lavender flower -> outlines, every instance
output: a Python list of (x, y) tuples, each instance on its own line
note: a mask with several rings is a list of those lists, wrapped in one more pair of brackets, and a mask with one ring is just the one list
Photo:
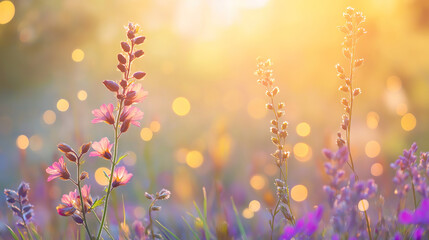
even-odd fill
[(28, 183), (22, 181), (18, 188), (18, 192), (10, 189), (5, 189), (4, 192), (8, 206), (13, 212), (16, 215), (21, 219), (17, 221), (16, 225), (23, 228), (27, 228), (27, 223), (31, 222), (33, 215), (34, 217), (33, 206), (29, 202), (28, 196), (28, 192), (30, 188)]
[(295, 226), (287, 226), (284, 231), (283, 235), (279, 239), (289, 240), (293, 238), (294, 237), (298, 239), (311, 239), (310, 237), (316, 232), (320, 221), (321, 221), (323, 214), (324, 210), (322, 206), (318, 206), (316, 210), (313, 212), (308, 213), (307, 215), (297, 221)]

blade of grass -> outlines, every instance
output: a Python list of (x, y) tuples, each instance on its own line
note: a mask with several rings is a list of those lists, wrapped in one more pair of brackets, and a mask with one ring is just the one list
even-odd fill
[(11, 226), (5, 225), (9, 231), (12, 236), (14, 240), (19, 240), (18, 236), (16, 235), (14, 231), (9, 227)]
[(241, 237), (243, 240), (247, 240), (247, 237), (243, 226), (237, 210), (236, 206), (232, 197), (231, 196), (231, 200), (233, 208), (236, 218), (237, 224), (238, 224), (241, 235)]
[(163, 225), (157, 220), (155, 221), (163, 228), (172, 236), (177, 240), (180, 240), (180, 238), (179, 238), (167, 228)]
[(195, 201), (193, 202), (199, 216), (199, 217), (203, 222), (203, 226), (205, 234), (205, 238), (206, 240), (210, 239), (210, 234), (206, 221), (201, 212), (196, 202)]
[(194, 230), (182, 215), (182, 218), (186, 224), (193, 234), (195, 238), (195, 239), (200, 240), (199, 236), (197, 234)]
[(36, 229), (35, 225), (31, 223), (29, 226), (31, 230), (35, 236), (37, 240), (41, 240), (41, 238)]
[(21, 232), (19, 228), (17, 228), (18, 231), (20, 235), (23, 240), (25, 239), (23, 233)]

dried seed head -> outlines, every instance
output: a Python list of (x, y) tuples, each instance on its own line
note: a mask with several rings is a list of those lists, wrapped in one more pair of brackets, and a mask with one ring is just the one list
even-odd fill
[(279, 133), (280, 137), (285, 138), (287, 137), (287, 132), (283, 130), (279, 132), (281, 133), (280, 134)]
[(339, 73), (338, 72), (337, 77), (344, 80), (346, 77), (344, 73)]
[(350, 86), (351, 82), (352, 81), (348, 78), (346, 78), (345, 81), (346, 85)]
[(340, 86), (339, 90), (341, 91), (348, 92), (349, 91), (349, 87), (347, 86)]
[(275, 185), (278, 187), (284, 187), (285, 184), (284, 181), (283, 181), (279, 179), (275, 179)]
[(267, 103), (266, 105), (266, 109), (271, 110), (273, 109), (273, 105), (271, 103)]
[(355, 60), (354, 65), (354, 67), (359, 67), (363, 64), (364, 60), (365, 59), (362, 58)]
[(271, 127), (270, 129), (271, 133), (276, 134), (278, 133), (278, 129), (275, 127)]
[(278, 103), (278, 109), (283, 109), (285, 105), (283, 102), (279, 102), (281, 103)]
[(161, 210), (161, 206), (153, 206), (151, 207), (152, 211), (160, 211)]
[(356, 88), (355, 90), (354, 88), (353, 95), (353, 96), (357, 96), (361, 94), (361, 89), (360, 88)]
[(340, 64), (336, 64), (336, 66), (335, 67), (338, 73), (344, 73), (344, 69)]
[(277, 120), (273, 119), (272, 121), (271, 119), (271, 124), (275, 126), (277, 126), (278, 123)]
[(342, 98), (341, 102), (344, 106), (348, 106), (348, 104), (349, 104), (347, 99), (346, 98)]
[(272, 97), (272, 93), (270, 91), (266, 91), (266, 94), (268, 97)]
[(153, 200), (154, 198), (154, 196), (153, 195), (146, 192), (145, 193), (145, 197), (150, 200)]
[(127, 61), (123, 54), (119, 54), (117, 55), (118, 61), (122, 64), (126, 64)]
[(166, 189), (162, 189), (158, 194), (157, 200), (158, 199), (159, 200), (166, 200), (170, 198), (171, 194), (171, 192), (170, 191)]
[(272, 90), (272, 95), (275, 96), (279, 93), (279, 89), (280, 88), (276, 87)]
[(119, 89), (119, 85), (114, 81), (109, 80), (105, 80), (104, 82), (103, 80), (103, 83), (106, 87), (107, 88), (111, 91), (113, 92), (117, 92)]
[(281, 128), (283, 129), (283, 130), (287, 128), (288, 124), (287, 120), (286, 122), (285, 120), (282, 124)]
[(284, 114), (284, 112), (282, 111), (277, 111), (277, 117), (279, 118), (283, 116)]
[(346, 58), (349, 59), (351, 58), (351, 54), (349, 49), (347, 48), (343, 48), (343, 53)]
[(271, 141), (275, 144), (276, 144), (276, 145), (280, 143), (278, 138), (274, 137), (271, 137)]
[(126, 42), (121, 42), (121, 46), (123, 50), (123, 51), (128, 52), (130, 51), (130, 47), (128, 43)]
[(65, 153), (70, 152), (74, 152), (72, 148), (68, 145), (64, 143), (59, 143), (61, 144), (57, 144), (59, 145), (57, 146), (60, 151)]

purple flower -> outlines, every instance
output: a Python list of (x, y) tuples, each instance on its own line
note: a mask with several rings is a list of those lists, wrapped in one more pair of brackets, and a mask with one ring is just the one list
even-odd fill
[(323, 208), (322, 206), (318, 206), (316, 210), (314, 212), (310, 212), (305, 216), (299, 220), (297, 222), (295, 226), (287, 226), (284, 231), (283, 235), (279, 238), (282, 239), (289, 240), (293, 238), (293, 237), (297, 237), (300, 239), (304, 239), (307, 237), (309, 237), (316, 232), (320, 221), (323, 215)]
[(406, 210), (402, 211), (399, 215), (398, 219), (400, 223), (405, 224), (429, 224), (429, 198), (425, 198), (422, 202), (420, 206), (413, 212)]

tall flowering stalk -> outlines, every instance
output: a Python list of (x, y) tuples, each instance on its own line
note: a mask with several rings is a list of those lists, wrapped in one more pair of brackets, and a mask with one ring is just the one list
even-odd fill
[(155, 194), (150, 194), (146, 192), (145, 193), (145, 197), (151, 201), (151, 203), (149, 206), (148, 215), (149, 213), (149, 222), (147, 226), (146, 225), (145, 235), (151, 238), (152, 240), (157, 239), (162, 239), (162, 236), (158, 234), (154, 233), (153, 226), (153, 221), (152, 212), (161, 210), (161, 206), (155, 205), (159, 200), (165, 200), (169, 199), (171, 195), (170, 191), (166, 189), (163, 189)]
[(274, 135), (270, 138), (276, 148), (275, 152), (271, 154), (275, 159), (276, 164), (279, 169), (279, 179), (275, 179), (275, 184), (277, 188), (277, 193), (278, 197), (276, 205), (274, 209), (270, 209), (271, 219), (269, 222), (271, 229), (271, 238), (272, 240), (276, 215), (281, 211), (287, 220), (294, 225), (295, 221), (290, 204), (289, 189), (287, 180), (289, 152), (285, 150), (285, 142), (287, 135), (287, 128), (288, 124), (287, 121), (283, 121), (285, 103), (282, 102), (276, 103), (274, 98), (280, 91), (278, 87), (274, 85), (274, 80), (271, 60), (270, 59), (263, 61), (259, 59), (257, 65), (257, 69), (255, 74), (258, 78), (257, 82), (266, 88), (266, 94), (270, 101), (266, 105), (267, 110), (272, 111), (275, 118), (271, 120), (270, 132)]
[[(109, 177), (109, 182), (104, 201), (103, 213), (97, 235), (96, 240), (100, 239), (108, 209), (108, 203), (111, 192), (116, 187), (126, 184), (133, 175), (127, 172), (124, 167), (115, 168), (119, 162), (118, 155), (119, 137), (128, 130), (131, 124), (139, 126), (138, 120), (142, 119), (143, 113), (136, 107), (131, 105), (143, 101), (147, 94), (142, 87), (138, 80), (142, 79), (146, 74), (140, 71), (132, 73), (132, 62), (144, 54), (143, 50), (137, 50), (136, 46), (141, 44), (145, 41), (145, 36), (138, 36), (139, 30), (139, 26), (131, 23), (127, 26), (127, 41), (121, 42), (121, 47), (124, 53), (119, 53), (117, 57), (119, 62), (117, 68), (124, 75), (120, 81), (106, 80), (103, 82), (107, 89), (114, 93), (117, 99), (116, 110), (116, 118), (114, 112), (114, 108), (112, 104), (104, 105), (93, 111), (95, 118), (92, 122), (103, 122), (113, 126), (114, 136), (114, 142), (112, 145), (106, 137), (99, 142), (92, 143), (92, 147), (95, 151), (91, 155), (98, 156), (110, 161), (111, 165), (111, 173)], [(110, 152), (113, 145), (113, 153)]]

